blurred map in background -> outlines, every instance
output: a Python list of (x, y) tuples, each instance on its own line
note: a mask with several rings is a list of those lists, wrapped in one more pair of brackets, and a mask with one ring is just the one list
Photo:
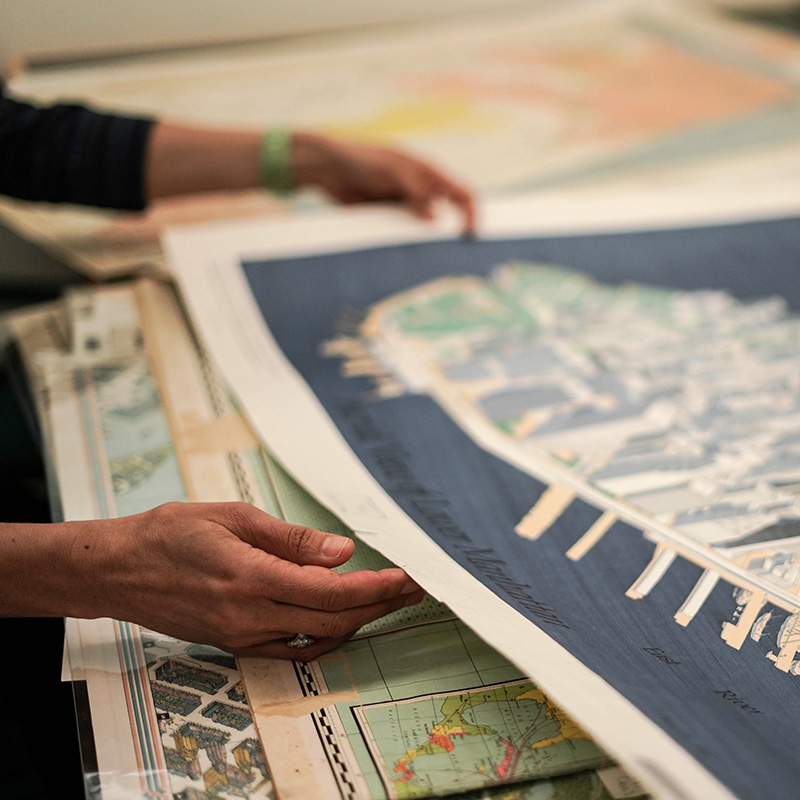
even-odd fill
[[(9, 86), (20, 95), (47, 101), (70, 97), (103, 107), (210, 125), (263, 129), (275, 125), (314, 129), (334, 136), (406, 148), (441, 165), (482, 194), (611, 181), (656, 182), (710, 179), (694, 170), (728, 159), (754, 159), (760, 181), (785, 176), (785, 158), (773, 167), (763, 157), (800, 153), (800, 52), (791, 33), (738, 21), (701, 4), (612, 0), (608, 2), (546, 4), (532, 11), (460, 20), (278, 39), (267, 43), (37, 70), (19, 75)], [(256, 191), (159, 201), (144, 215), (48, 208), (0, 200), (0, 219), (54, 251), (80, 271), (95, 277), (164, 269), (158, 235), (166, 224), (292, 213), (322, 206), (322, 200), (307, 193), (288, 203)], [(738, 188), (752, 187), (751, 177)]]

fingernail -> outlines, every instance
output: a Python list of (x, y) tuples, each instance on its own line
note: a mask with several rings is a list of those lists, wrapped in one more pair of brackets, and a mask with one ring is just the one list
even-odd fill
[(325, 539), (321, 547), (322, 554), (328, 557), (334, 558), (340, 556), (348, 540), (344, 537), (332, 536)]
[(412, 581), (404, 585), (401, 591), (401, 595), (411, 594), (420, 590), (421, 588), (419, 585)]

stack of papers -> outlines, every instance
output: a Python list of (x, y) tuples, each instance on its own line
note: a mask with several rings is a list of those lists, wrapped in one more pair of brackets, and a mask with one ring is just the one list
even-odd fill
[[(218, 797), (294, 797), (332, 796), (344, 785), (352, 786), (351, 797), (394, 797), (407, 786), (420, 798), (483, 790), (468, 797), (539, 798), (634, 797), (643, 793), (636, 783), (559, 707), (509, 661), (483, 642), (444, 605), (431, 598), (366, 626), (336, 657), (306, 664), (250, 660), (240, 663), (216, 648), (179, 641), (128, 623), (110, 620), (69, 620), (66, 665), (71, 679), (86, 681), (98, 767), (86, 780), (104, 797), (132, 797), (154, 792), (203, 798), (212, 786)], [(170, 286), (144, 280), (131, 284), (75, 291), (65, 302), (11, 315), (6, 324), (22, 355), (46, 429), (53, 485), (66, 519), (108, 517), (139, 512), (171, 500), (247, 500), (278, 517), (344, 535), (354, 534), (289, 476), (251, 432), (190, 331)], [(304, 732), (286, 725), (312, 713), (327, 716), (338, 735), (326, 744), (342, 754), (342, 771), (331, 773), (323, 738), (297, 745)], [(391, 563), (361, 541), (347, 569), (380, 569)], [(292, 765), (301, 771), (299, 785), (272, 785), (270, 765)], [(395, 751), (402, 770), (384, 787), (386, 764), (379, 759)], [(267, 682), (247, 680), (248, 674), (266, 672)], [(316, 685), (316, 698), (308, 696), (309, 685)], [(384, 728), (384, 739), (369, 733)]]

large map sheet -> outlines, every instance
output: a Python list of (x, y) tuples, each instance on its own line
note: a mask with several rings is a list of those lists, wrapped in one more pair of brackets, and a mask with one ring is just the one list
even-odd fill
[(384, 230), (395, 243), (380, 245), (379, 214), (303, 226), (176, 232), (169, 241), (192, 313), (254, 421), (289, 469), (366, 540), (417, 577), (474, 629), (543, 685), (659, 794), (668, 797), (788, 796), (800, 776), (791, 740), (800, 702), (797, 682), (797, 434), (800, 283), (794, 274), (800, 239), (800, 223), (794, 218), (688, 226), (680, 215), (652, 230), (593, 232), (463, 241), (411, 232), (393, 218)]

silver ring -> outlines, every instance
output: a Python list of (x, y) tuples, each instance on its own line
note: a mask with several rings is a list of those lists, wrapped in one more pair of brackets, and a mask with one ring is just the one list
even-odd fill
[(312, 644), (315, 640), (311, 637), (302, 633), (298, 633), (292, 638), (286, 640), (286, 646), (298, 649), (304, 648)]

